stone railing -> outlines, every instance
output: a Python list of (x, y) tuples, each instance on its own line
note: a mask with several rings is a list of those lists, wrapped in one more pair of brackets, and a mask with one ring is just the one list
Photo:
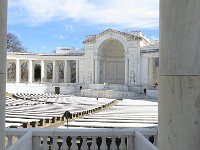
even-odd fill
[[(5, 146), (9, 149), (7, 150), (32, 150), (32, 131), (26, 132), (27, 133), (22, 132), (14, 131), (12, 132), (8, 132), (7, 135), (8, 140), (7, 142), (7, 146)], [(16, 140), (18, 141), (16, 141), (17, 142), (13, 144), (13, 140), (14, 141)], [(18, 139), (20, 140), (18, 140), (16, 139)]]
[(135, 132), (134, 145), (134, 150), (157, 150), (157, 148), (152, 143), (147, 140), (147, 138), (146, 138), (139, 132)]
[(42, 129), (7, 129), (6, 131), (7, 145), (6, 143), (7, 150), (17, 150), (15, 149), (22, 150), (68, 150), (70, 147), (70, 150), (108, 150), (106, 149), (115, 150), (158, 150), (147, 138), (150, 136), (157, 136), (157, 132), (152, 130), (146, 130), (136, 131), (133, 129), (69, 129), (71, 130), (63, 129)]

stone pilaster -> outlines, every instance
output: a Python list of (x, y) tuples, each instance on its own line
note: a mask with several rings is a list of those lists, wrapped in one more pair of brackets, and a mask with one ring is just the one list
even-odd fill
[(129, 81), (129, 59), (125, 59), (125, 85), (128, 85)]
[(100, 74), (99, 69), (100, 71), (100, 61), (97, 59), (95, 59), (95, 84), (98, 84), (99, 82), (99, 78)]
[(149, 58), (149, 68), (148, 66), (149, 70), (149, 77), (148, 81), (150, 86), (152, 86), (154, 84), (153, 81), (153, 58)]

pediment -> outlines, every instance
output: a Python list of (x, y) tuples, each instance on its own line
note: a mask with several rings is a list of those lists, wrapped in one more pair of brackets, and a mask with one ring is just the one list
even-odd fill
[(111, 30), (110, 28), (100, 33), (89, 37), (85, 40), (83, 41), (84, 45), (86, 43), (93, 43), (99, 38), (108, 34), (112, 34), (110, 35), (115, 34), (122, 36), (126, 36), (125, 37), (130, 40), (131, 39), (135, 39), (133, 40), (140, 39), (142, 38), (140, 36), (136, 36), (132, 34), (124, 32), (119, 31), (112, 29)]

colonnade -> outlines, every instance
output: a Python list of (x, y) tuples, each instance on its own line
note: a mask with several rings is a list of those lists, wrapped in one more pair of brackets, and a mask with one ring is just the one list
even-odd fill
[[(63, 70), (64, 74), (63, 80), (62, 83), (72, 83), (71, 78), (72, 74), (71, 70), (72, 70), (70, 62), (73, 61), (76, 65), (76, 74), (75, 79), (76, 77), (76, 83), (79, 83), (79, 60), (41, 60), (35, 60), (27, 59), (29, 60), (21, 59), (8, 59), (7, 62), (7, 64), (11, 62), (16, 64), (16, 78), (15, 82), (18, 83), (22, 82), (21, 77), (21, 67), (22, 63), (27, 63), (28, 68), (28, 77), (27, 81), (28, 83), (32, 83), (35, 82), (34, 74), (34, 69), (36, 64), (39, 64), (41, 68), (41, 74), (40, 81), (39, 82), (43, 83), (48, 82), (55, 83), (59, 83), (61, 79), (59, 77), (59, 70), (60, 64), (63, 64), (64, 66)], [(47, 66), (48, 64), (52, 64), (52, 79), (47, 79)]]

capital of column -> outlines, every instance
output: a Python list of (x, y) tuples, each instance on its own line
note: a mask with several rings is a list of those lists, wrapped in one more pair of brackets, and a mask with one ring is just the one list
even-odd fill
[(123, 53), (125, 56), (125, 58), (129, 56), (129, 52), (125, 52)]

